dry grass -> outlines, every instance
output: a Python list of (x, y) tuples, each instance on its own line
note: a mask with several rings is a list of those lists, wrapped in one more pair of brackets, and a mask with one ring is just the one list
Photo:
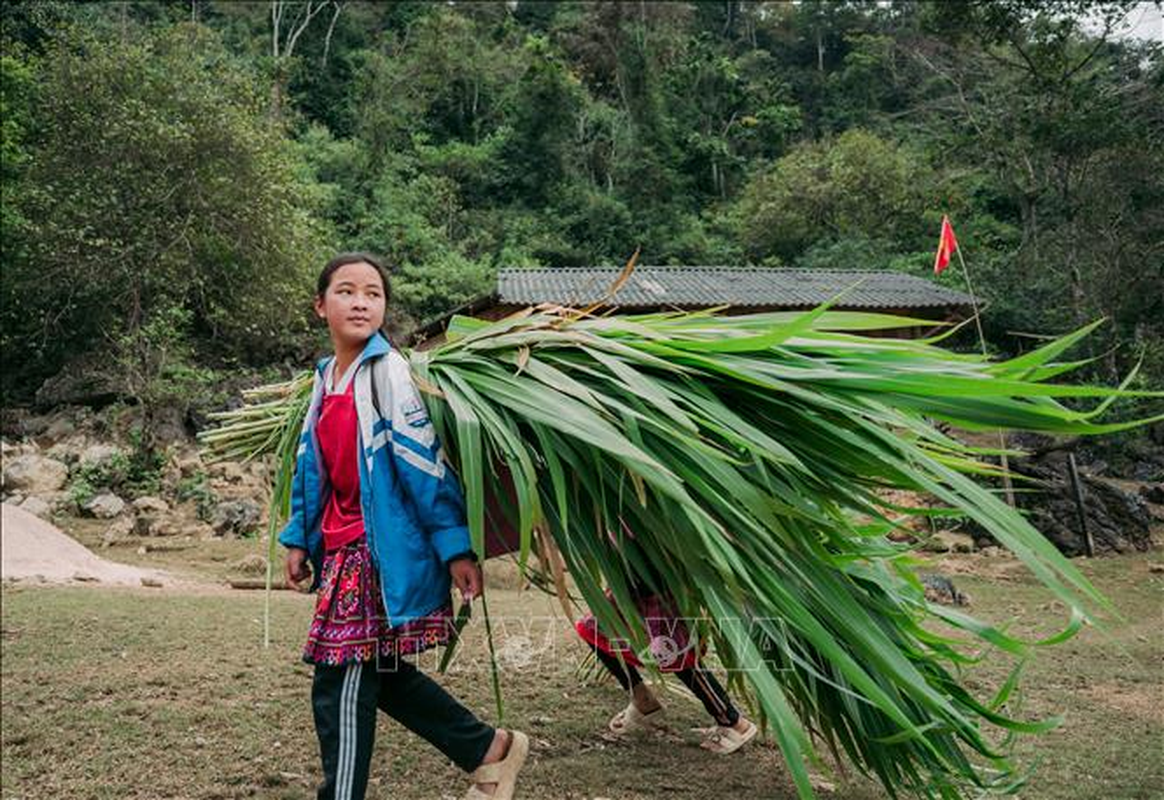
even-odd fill
[[(274, 597), (274, 645), (266, 652), (260, 646), (262, 593), (228, 591), (211, 586), (195, 591), (4, 587), (0, 793), (5, 798), (311, 798), (320, 772), (308, 701), (310, 671), (297, 657), (312, 600), (284, 591)], [(699, 707), (676, 694), (666, 694), (672, 728), (670, 735), (629, 743), (610, 743), (600, 735), (606, 720), (625, 700), (615, 684), (584, 685), (575, 672), (582, 653), (552, 597), (494, 587), (490, 609), (499, 622), (507, 723), (531, 732), (535, 748), (523, 787), (524, 798), (789, 798), (793, 796), (778, 750), (766, 742), (726, 759), (703, 754), (687, 728), (707, 724)], [(1127, 621), (1041, 653), (1027, 671), (1023, 715), (1066, 714), (1061, 730), (1020, 743), (1019, 753), (1039, 766), (1023, 798), (1156, 798), (1164, 796), (1164, 644), (1161, 639), (1161, 575), (1148, 570), (1157, 553), (1091, 561), (1081, 566), (1120, 607)], [(386, 718), (381, 721), (369, 798), (440, 798), (460, 796), (465, 780), (441, 755)], [(1045, 630), (1050, 606), (1043, 590), (999, 561), (965, 556), (958, 582), (974, 599), (974, 613), (1024, 631)], [(102, 554), (139, 564), (174, 569), (218, 582), (257, 542), (229, 542), (183, 551), (148, 552), (114, 548)], [(472, 627), (452, 670), (440, 680), (484, 717), (494, 719), (482, 631)], [(836, 798), (863, 800), (884, 796), (877, 786), (853, 776), (837, 779)], [(1006, 663), (996, 661), (975, 669), (967, 677), (985, 693), (1005, 676)], [(93, 533), (73, 530), (82, 541)]]

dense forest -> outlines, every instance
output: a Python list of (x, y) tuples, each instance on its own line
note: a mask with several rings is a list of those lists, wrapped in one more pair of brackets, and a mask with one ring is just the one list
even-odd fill
[[(941, 216), (949, 214), (986, 308), (985, 331), (993, 349), (1010, 353), (1102, 317), (1110, 320), (1087, 345), (1091, 379), (1112, 383), (1142, 361), (1138, 384), (1161, 386), (1164, 376), (1164, 70), (1160, 44), (1119, 35), (1137, 3), (1080, 0), (708, 2), (170, 2), (9, 2), (0, 6), (3, 84), (0, 133), (3, 404), (27, 403), (45, 379), (84, 361), (117, 376), (127, 398), (157, 403), (187, 398), (228, 371), (302, 362), (321, 342), (308, 312), (315, 273), (337, 249), (381, 252), (394, 267), (393, 320), (402, 331), (487, 289), (497, 267), (621, 264), (639, 246), (643, 263), (860, 268), (930, 274)], [(937, 280), (964, 289), (961, 272), (951, 268)]]

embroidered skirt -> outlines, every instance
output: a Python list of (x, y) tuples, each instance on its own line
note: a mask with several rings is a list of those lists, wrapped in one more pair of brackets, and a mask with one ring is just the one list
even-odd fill
[(389, 626), (383, 603), (377, 570), (365, 539), (361, 539), (328, 553), (324, 557), (315, 610), (303, 654), (304, 662), (334, 666), (359, 661), (372, 661), (378, 656), (413, 655), (435, 646), (447, 644), (453, 631), (453, 616), (450, 602), (428, 615), (393, 627)]
[(610, 655), (620, 658), (632, 666), (643, 667), (641, 656), (649, 657), (661, 672), (678, 672), (695, 666), (701, 654), (702, 647), (690, 633), (688, 626), (679, 616), (670, 598), (656, 594), (639, 597), (635, 602), (635, 609), (642, 620), (648, 637), (648, 653), (641, 654), (634, 651), (630, 643), (622, 639), (612, 639), (599, 628), (597, 620), (592, 614), (587, 614), (575, 624), (576, 631), (584, 641)]

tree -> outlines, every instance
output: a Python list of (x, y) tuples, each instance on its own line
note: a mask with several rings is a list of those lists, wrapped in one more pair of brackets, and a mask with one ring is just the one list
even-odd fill
[(742, 193), (735, 213), (745, 248), (756, 261), (775, 260), (778, 264), (793, 261), (813, 243), (830, 238), (857, 235), (871, 239), (889, 236), (904, 248), (912, 249), (913, 237), (920, 235), (926, 196), (923, 168), (907, 149), (860, 130), (850, 130), (833, 141), (799, 145), (768, 170), (756, 175)]
[(220, 69), (232, 60), (205, 28), (181, 26), (158, 35), (144, 34), (132, 42), (102, 39), (74, 31), (48, 47), (39, 75), (31, 141), (35, 154), (19, 209), (29, 223), (26, 257), (5, 270), (6, 296), (19, 296), (21, 305), (4, 309), (19, 335), (5, 341), (5, 361), (30, 389), (71, 355), (96, 350), (151, 345), (144, 333), (158, 314), (185, 321), (206, 352), (233, 352), (258, 361), (279, 352), (304, 333), (313, 270), (322, 260), (328, 231), (312, 217), (317, 190), (297, 167), (295, 152), (266, 119), (261, 81), (243, 69)]

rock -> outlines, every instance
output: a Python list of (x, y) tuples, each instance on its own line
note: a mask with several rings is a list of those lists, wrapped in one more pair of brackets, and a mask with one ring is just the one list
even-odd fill
[(154, 532), (164, 529), (156, 525), (169, 514), (170, 507), (164, 500), (153, 496), (143, 496), (134, 501), (133, 508), (137, 516), (135, 530), (138, 535), (167, 535)]
[(42, 519), (47, 519), (51, 516), (52, 508), (49, 503), (37, 496), (29, 496), (18, 504), (20, 508)]
[(1155, 562), (1148, 565), (1148, 572), (1157, 574), (1164, 573), (1164, 563), (1159, 562)]
[(151, 519), (145, 523), (143, 531), (143, 517), (139, 516), (135, 528), (139, 534), (157, 537), (168, 537), (182, 535), (184, 531), (178, 522), (169, 516), (163, 516)]
[(156, 441), (167, 444), (183, 442), (188, 439), (188, 433), (185, 423), (185, 410), (172, 404), (155, 409), (151, 424)]
[(1001, 556), (1004, 553), (1001, 547), (991, 545), (982, 548), (980, 551), (981, 555), (990, 558)]
[(37, 414), (26, 408), (2, 408), (0, 412), (0, 426), (5, 436), (17, 439), (23, 439), (40, 435), (47, 428), (51, 421), (47, 415)]
[[(1080, 556), (1088, 550), (1080, 524), (1074, 490), (1069, 477), (1067, 451), (1050, 449), (1046, 437), (1021, 436), (1016, 434), (1013, 442), (1033, 452), (1031, 457), (1013, 459), (1010, 463), (1011, 470), (1031, 480), (1023, 482), (1032, 490), (1016, 493), (1017, 504), (1030, 523), (1067, 556)], [(1144, 551), (1150, 549), (1152, 516), (1142, 494), (1124, 490), (1116, 481), (1093, 474), (1090, 462), (1081, 460), (1078, 467), (1087, 525), (1096, 554)], [(967, 523), (966, 527), (981, 548), (997, 544), (989, 534), (975, 523)]]
[(927, 573), (918, 575), (925, 589), (925, 598), (931, 602), (947, 605), (965, 606), (969, 604), (969, 596), (959, 590), (950, 578), (944, 575), (935, 573)]
[(102, 537), (102, 547), (108, 547), (125, 539), (134, 533), (136, 525), (136, 520), (134, 516), (130, 515), (120, 515), (107, 528)]
[(120, 497), (111, 493), (101, 493), (96, 495), (82, 505), (82, 510), (97, 518), (110, 519), (116, 517), (125, 510), (126, 504)]
[(39, 494), (56, 491), (63, 488), (68, 478), (68, 467), (62, 462), (43, 456), (26, 454), (5, 460), (3, 471), (3, 484), (6, 491), (22, 491), (29, 494)]
[(125, 451), (114, 445), (103, 443), (97, 443), (87, 447), (79, 456), (79, 462), (82, 467), (95, 468), (107, 467), (112, 460), (128, 457)]
[(972, 552), (975, 548), (973, 539), (970, 535), (955, 531), (939, 530), (923, 542), (922, 549), (931, 552), (952, 552), (965, 553)]
[(1160, 505), (1164, 505), (1164, 483), (1156, 483), (1141, 487), (1139, 491), (1139, 495), (1148, 502)]
[(53, 513), (76, 514), (78, 510), (74, 496), (68, 491), (63, 490), (54, 492), (47, 492), (39, 496), (51, 506)]
[(119, 378), (119, 371), (111, 367), (112, 361), (95, 353), (72, 361), (55, 375), (44, 382), (35, 393), (35, 404), (42, 408), (54, 408), (64, 405), (103, 406), (120, 398), (123, 393)]
[(169, 504), (164, 500), (155, 496), (143, 496), (134, 500), (132, 504), (134, 511), (140, 514), (162, 514), (168, 512), (170, 508)]
[(267, 562), (265, 558), (257, 554), (252, 553), (235, 563), (233, 567), (234, 571), (247, 575), (261, 575), (265, 574), (267, 567)]
[(157, 579), (149, 577), (141, 577), (140, 580), (142, 586), (152, 588), (161, 588), (163, 585), (161, 581)]
[(246, 472), (243, 466), (237, 462), (227, 461), (223, 461), (210, 465), (209, 472), (210, 477), (217, 479), (229, 484), (233, 484), (242, 483), (246, 478)]
[(216, 506), (211, 524), (216, 532), (222, 536), (238, 535), (245, 536), (255, 531), (262, 517), (262, 509), (260, 505), (252, 500), (243, 499), (221, 502)]
[(45, 455), (70, 465), (80, 462), (81, 454), (94, 444), (86, 437), (82, 435), (65, 438), (56, 442), (45, 451)]
[(76, 426), (71, 418), (64, 416), (58, 416), (46, 429), (42, 435), (51, 441), (56, 442), (73, 434), (76, 430)]
[(180, 531), (183, 536), (198, 540), (205, 540), (215, 538), (215, 530), (207, 523), (197, 522), (186, 523), (180, 526)]
[(182, 477), (187, 478), (192, 477), (205, 470), (205, 465), (201, 458), (196, 452), (192, 454), (176, 457), (176, 465)]

